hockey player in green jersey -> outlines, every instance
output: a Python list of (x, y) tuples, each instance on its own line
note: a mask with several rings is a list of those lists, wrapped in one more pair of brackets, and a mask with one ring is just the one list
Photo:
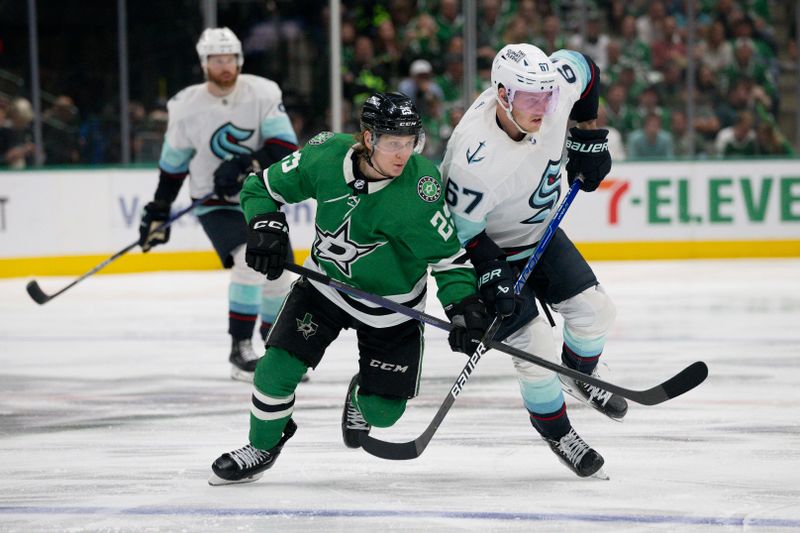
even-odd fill
[[(361, 115), (361, 132), (354, 136), (321, 132), (303, 148), (246, 180), (240, 199), (250, 227), (246, 256), (248, 265), (274, 279), (283, 273), (289, 234), (285, 215), (279, 211), (280, 205), (316, 198), (316, 239), (305, 267), (419, 310), (425, 307), (428, 267), (437, 282), (438, 297), (453, 322), (463, 327), (452, 330), (449, 340), (452, 349), (472, 354), (488, 325), (485, 307), (477, 293), (474, 269), (455, 259), (462, 252), (444, 200), (441, 179), (437, 167), (417, 153), (422, 143), (421, 119), (409, 98), (399, 93), (376, 93), (365, 102)], [(407, 400), (417, 394), (423, 347), (423, 325), (402, 315), (340, 293), (302, 277), (293, 286), (267, 338), (267, 353), (257, 362), (251, 408), (249, 444), (219, 457), (212, 465), (211, 485), (256, 481), (271, 466), (297, 427), (291, 419), (295, 399), (294, 391), (308, 367), (317, 367), (327, 347), (344, 328), (354, 328), (358, 337), (359, 369), (348, 388), (342, 420), (343, 440), (348, 447), (359, 448), (359, 434), (369, 433), (371, 426), (390, 427), (403, 415)]]

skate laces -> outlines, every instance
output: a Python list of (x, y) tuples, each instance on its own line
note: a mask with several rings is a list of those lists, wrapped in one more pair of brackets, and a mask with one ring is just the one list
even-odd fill
[[(593, 385), (580, 381), (579, 384), (584, 390), (587, 394), (590, 401), (595, 401), (599, 403), (604, 407), (613, 394), (611, 392)], [(593, 371), (593, 377), (595, 374)]]
[(250, 340), (246, 339), (244, 340), (238, 341), (237, 346), (238, 351), (242, 359), (246, 362), (254, 361), (259, 359), (259, 356), (255, 352), (253, 348)]
[(265, 459), (269, 457), (269, 453), (265, 451), (254, 448), (249, 444), (241, 448), (233, 451), (228, 454), (237, 464), (240, 469), (250, 468), (257, 465)]
[(588, 445), (579, 437), (572, 427), (569, 432), (559, 440), (557, 446), (562, 455), (574, 465), (578, 465), (583, 457), (590, 449)]
[(346, 416), (347, 420), (347, 429), (368, 431), (372, 428), (366, 421), (361, 413), (350, 397), (348, 397)]

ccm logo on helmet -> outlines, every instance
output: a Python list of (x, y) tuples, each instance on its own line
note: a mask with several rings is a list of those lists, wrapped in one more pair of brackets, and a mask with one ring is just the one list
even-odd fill
[(287, 232), (288, 228), (285, 225), (278, 221), (259, 221), (254, 224), (253, 229), (260, 229), (264, 227), (268, 227), (282, 231)]
[(608, 150), (608, 143), (607, 141), (601, 144), (586, 144), (571, 140), (568, 139), (566, 144), (567, 148), (578, 152), (587, 153), (598, 153), (603, 152)]

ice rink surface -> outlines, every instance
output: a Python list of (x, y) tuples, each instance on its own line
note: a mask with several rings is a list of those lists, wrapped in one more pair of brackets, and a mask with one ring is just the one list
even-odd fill
[[(734, 260), (718, 261), (594, 263), (595, 271), (619, 310), (603, 359), (613, 368), (608, 379), (629, 388), (647, 389), (697, 360), (707, 361), (711, 376), (699, 388), (659, 406), (632, 405), (624, 423), (616, 423), (567, 398), (573, 425), (605, 458), (610, 481), (578, 479), (560, 463), (533, 431), (522, 406), (509, 357), (492, 351), (483, 358), (434, 439), (420, 458), (405, 462), (386, 461), (343, 447), (340, 430), (341, 409), (348, 381), (357, 368), (354, 336), (348, 331), (331, 348), (309, 381), (298, 388), (294, 417), (300, 428), (275, 465), (258, 483), (218, 487), (206, 485), (211, 463), (219, 454), (246, 444), (250, 386), (228, 379), (227, 274), (223, 272), (93, 276), (40, 308), (25, 293), (26, 278), (0, 281), (0, 531), (564, 531), (800, 531), (800, 260)], [(421, 391), (394, 428), (373, 431), (382, 438), (396, 441), (412, 439), (425, 429), (466, 360), (448, 350), (444, 333), (429, 327)], [(51, 294), (75, 278), (39, 278), (42, 289)], [(431, 298), (428, 311), (442, 315), (438, 302)]]

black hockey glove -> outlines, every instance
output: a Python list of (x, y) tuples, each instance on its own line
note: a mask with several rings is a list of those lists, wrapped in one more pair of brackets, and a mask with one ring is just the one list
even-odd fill
[(465, 298), (456, 304), (452, 304), (444, 310), (455, 327), (449, 333), (448, 341), (452, 350), (472, 355), (489, 326), (488, 316), (485, 305), (478, 295), (472, 295)]
[(214, 173), (214, 192), (220, 199), (238, 194), (242, 187), (243, 177), (248, 173), (252, 166), (252, 154), (244, 154), (232, 155), (218, 166)]
[(570, 186), (579, 175), (584, 179), (580, 189), (587, 192), (594, 191), (610, 171), (612, 162), (608, 149), (608, 144), (607, 140), (608, 130), (604, 129), (586, 130), (575, 127), (569, 129), (570, 136), (567, 140), (568, 160), (566, 168)]
[(155, 233), (151, 233), (152, 230), (169, 219), (170, 213), (170, 204), (154, 200), (144, 206), (142, 213), (139, 230), (140, 234), (139, 243), (143, 252), (147, 252), (154, 246), (168, 242), (170, 235), (170, 227), (167, 227)]
[(253, 269), (266, 275), (268, 279), (273, 280), (279, 278), (283, 272), (288, 251), (289, 241), (288, 226), (284, 212), (273, 212), (255, 216), (251, 219), (245, 257), (246, 263)]
[(478, 288), (488, 310), (502, 317), (506, 317), (512, 314), (515, 308), (514, 277), (511, 267), (505, 260), (495, 259), (483, 263), (475, 268), (478, 278)]

